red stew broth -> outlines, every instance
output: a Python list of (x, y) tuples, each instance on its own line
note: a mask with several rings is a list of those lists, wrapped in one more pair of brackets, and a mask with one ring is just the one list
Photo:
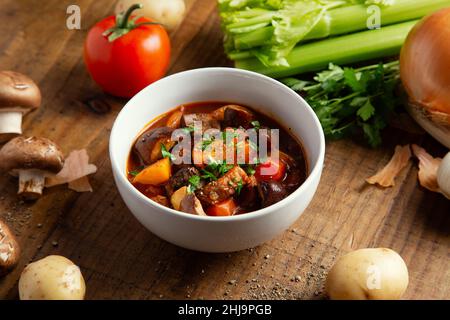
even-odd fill
[[(243, 106), (255, 114), (255, 119), (259, 122), (261, 126), (273, 129), (279, 129), (279, 149), (293, 158), (297, 166), (296, 171), (298, 178), (298, 185), (295, 189), (299, 187), (306, 179), (308, 175), (308, 167), (307, 158), (303, 147), (300, 141), (291, 133), (289, 128), (286, 128), (274, 119), (247, 106)], [(182, 106), (184, 109), (184, 114), (205, 113), (210, 113), (222, 107), (234, 103), (220, 102), (197, 102), (180, 106), (172, 110), (150, 122), (139, 135), (159, 127), (164, 127), (168, 119), (174, 112), (179, 111)], [(160, 195), (165, 196), (166, 193), (164, 185), (155, 186), (153, 185), (146, 185), (138, 183), (133, 183), (134, 177), (134, 173), (143, 169), (143, 163), (135, 153), (131, 149), (127, 166), (127, 176), (129, 180), (141, 193), (150, 198)], [(240, 207), (235, 214), (242, 214), (248, 212), (248, 210), (242, 210)], [(176, 172), (178, 166), (172, 165), (172, 174)], [(289, 173), (287, 171), (285, 179), (288, 179)], [(255, 207), (252, 211), (261, 208)], [(244, 199), (238, 200), (239, 201), (246, 201)]]

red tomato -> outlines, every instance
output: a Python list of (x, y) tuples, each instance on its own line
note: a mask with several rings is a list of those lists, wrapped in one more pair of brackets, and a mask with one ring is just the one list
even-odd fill
[(233, 215), (237, 208), (237, 206), (233, 198), (229, 199), (221, 202), (211, 206), (207, 209), (207, 215), (212, 216), (229, 216)]
[(170, 60), (170, 41), (167, 33), (161, 25), (151, 24), (151, 20), (143, 17), (134, 22), (127, 21), (128, 32), (112, 41), (108, 40), (108, 35), (104, 32), (116, 26), (116, 16), (111, 16), (101, 21), (91, 28), (86, 39), (84, 49), (84, 59), (88, 70), (95, 82), (105, 91), (115, 96), (126, 97), (131, 97), (150, 84), (164, 76), (168, 68)]
[(286, 170), (286, 166), (285, 163), (279, 160), (275, 161), (270, 159), (267, 161), (259, 165), (255, 168), (255, 175), (256, 179), (261, 180), (267, 181), (268, 180), (274, 180), (278, 181), (284, 178)]

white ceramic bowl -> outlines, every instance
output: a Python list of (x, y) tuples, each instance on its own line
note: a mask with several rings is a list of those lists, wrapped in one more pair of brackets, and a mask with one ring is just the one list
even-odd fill
[[(268, 77), (248, 71), (228, 68), (205, 68), (178, 73), (165, 78), (147, 87), (130, 100), (122, 110), (115, 121), (110, 138), (110, 155), (114, 177), (119, 191), (128, 208), (147, 229), (164, 240), (185, 248), (207, 252), (228, 252), (241, 250), (257, 246), (273, 238), (291, 226), (300, 216), (311, 201), (319, 183), (323, 166), (325, 147), (324, 134), (317, 118), (313, 111), (299, 95), (282, 84)], [(291, 128), (293, 134), (301, 140), (305, 149), (310, 169), (308, 178), (296, 191), (283, 200), (269, 207), (253, 212), (241, 215), (228, 217), (204, 217), (179, 212), (160, 205), (150, 200), (133, 187), (126, 177), (126, 168), (127, 160), (132, 144), (139, 133), (149, 122), (158, 116), (182, 104), (202, 101), (220, 101), (244, 104), (271, 116), (287, 128)]]

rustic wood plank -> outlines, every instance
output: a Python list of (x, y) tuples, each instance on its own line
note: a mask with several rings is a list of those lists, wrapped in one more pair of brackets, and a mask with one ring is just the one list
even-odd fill
[[(38, 82), (44, 95), (43, 107), (27, 117), (24, 126), (25, 134), (46, 136), (56, 141), (66, 151), (85, 147), (99, 170), (92, 178), (94, 193), (77, 194), (60, 186), (46, 191), (44, 196), (34, 204), (20, 203), (15, 195), (17, 180), (6, 176), (0, 176), (0, 214), (14, 229), (24, 251), (20, 263), (11, 274), (0, 280), (0, 298), (17, 298), (17, 282), (22, 270), (27, 263), (50, 254), (61, 254), (75, 261), (81, 268), (87, 281), (87, 299), (198, 299), (202, 298), (223, 299), (235, 298), (314, 299), (323, 297), (323, 284), (326, 272), (339, 255), (356, 248), (385, 246), (398, 250), (409, 266), (411, 282), (405, 298), (418, 299), (450, 299), (449, 245), (450, 241), (450, 202), (438, 195), (425, 191), (418, 186), (416, 165), (412, 162), (401, 174), (394, 188), (386, 190), (366, 186), (363, 181), (388, 160), (396, 143), (422, 143), (436, 155), (443, 155), (444, 149), (428, 137), (412, 136), (393, 130), (387, 145), (377, 150), (371, 150), (350, 141), (328, 142), (325, 168), (321, 184), (312, 204), (291, 229), (272, 241), (255, 249), (229, 254), (206, 254), (185, 250), (166, 243), (147, 231), (134, 219), (120, 198), (113, 182), (108, 154), (108, 138), (113, 121), (125, 101), (105, 95), (89, 78), (82, 60), (82, 46), (88, 27), (113, 11), (114, 3), (108, 0), (46, 1), (37, 6), (33, 0), (14, 1), (6, 0), (0, 4), (0, 19), (5, 36), (0, 39), (0, 69), (12, 69), (26, 73)], [(189, 0), (189, 12), (183, 24), (171, 34), (173, 47), (170, 73), (206, 66), (231, 66), (223, 53), (221, 31), (214, 0)], [(80, 5), (82, 12), (82, 31), (70, 31), (65, 28), (65, 8), (72, 3)], [(103, 114), (94, 113), (88, 104), (104, 104), (111, 110)]]

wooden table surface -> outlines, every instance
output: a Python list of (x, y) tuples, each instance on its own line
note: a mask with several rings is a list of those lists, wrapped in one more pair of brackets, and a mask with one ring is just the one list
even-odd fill
[[(2, 0), (0, 4), (0, 69), (15, 70), (31, 76), (39, 85), (43, 94), (43, 106), (27, 117), (24, 123), (24, 134), (48, 137), (58, 143), (66, 154), (74, 149), (86, 148), (99, 170), (91, 179), (95, 192), (79, 194), (62, 187), (47, 189), (44, 196), (34, 204), (23, 203), (16, 196), (17, 180), (8, 176), (0, 176), (0, 215), (15, 231), (23, 250), (20, 263), (12, 273), (0, 280), (0, 298), (14, 299), (18, 297), (17, 282), (24, 267), (30, 262), (51, 254), (65, 255), (80, 266), (87, 285), (87, 299), (253, 299), (319, 299), (324, 297), (323, 286), (326, 273), (337, 257), (353, 249), (368, 247), (389, 247), (400, 253), (409, 267), (410, 283), (405, 299), (450, 299), (450, 293), (450, 201), (419, 187), (417, 181), (417, 165), (413, 161), (398, 177), (396, 187), (384, 190), (366, 185), (364, 180), (388, 161), (396, 144), (413, 142), (423, 145), (436, 156), (444, 156), (445, 150), (426, 135), (413, 136), (397, 131), (389, 131), (387, 142), (381, 149), (373, 150), (347, 140), (327, 143), (327, 153), (322, 181), (313, 202), (292, 228), (273, 240), (255, 249), (229, 254), (206, 254), (185, 250), (161, 240), (142, 227), (125, 206), (114, 185), (108, 153), (108, 139), (114, 119), (126, 101), (104, 95), (87, 74), (82, 57), (82, 46), (88, 29), (98, 20), (112, 13), (115, 1), (105, 0)], [(189, 0), (189, 11), (183, 24), (172, 35), (173, 52), (170, 73), (201, 67), (230, 65), (223, 53), (220, 25), (214, 0)], [(66, 9), (71, 3), (81, 6), (82, 30), (66, 29)]]

